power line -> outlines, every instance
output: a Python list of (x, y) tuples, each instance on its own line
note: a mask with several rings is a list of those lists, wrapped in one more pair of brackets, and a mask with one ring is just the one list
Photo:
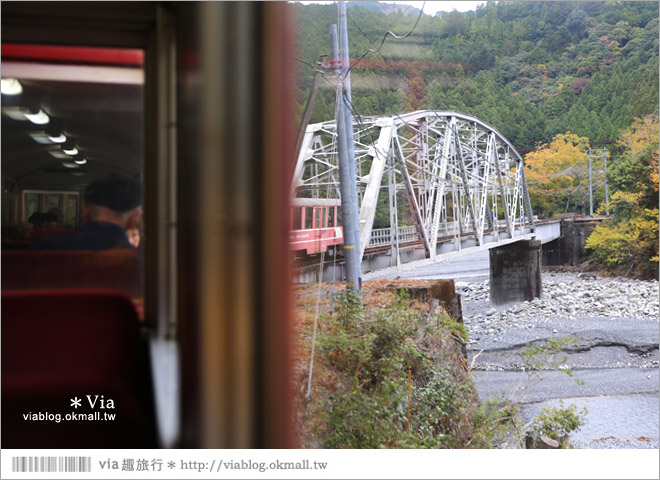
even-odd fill
[[(379, 55), (388, 66), (390, 60), (383, 56), (380, 52), (388, 36), (391, 36), (395, 39), (405, 39), (414, 33), (420, 21), (424, 11), (425, 1), (411, 30), (403, 35), (398, 35), (390, 31), (385, 32), (379, 46), (374, 49), (369, 48), (350, 66), (346, 72), (345, 77), (349, 74), (351, 69), (360, 63), (369, 53), (373, 53)], [(354, 18), (350, 17), (347, 12), (347, 18), (351, 18), (351, 20), (358, 30), (371, 45), (375, 47), (375, 43), (369, 38)], [(316, 70), (316, 66), (309, 62), (294, 56), (290, 56), (294, 59)], [(380, 88), (372, 88), (381, 102), (383, 101), (382, 96), (378, 95)], [(310, 18), (310, 22), (317, 31), (322, 34), (315, 22)], [(334, 82), (329, 81), (324, 74), (323, 77), (325, 81), (335, 88)], [(399, 74), (398, 76), (400, 80), (405, 81), (405, 78)], [(353, 108), (349, 107), (351, 111), (354, 115), (360, 115), (355, 113)], [(371, 84), (371, 79), (368, 80)]]
[(316, 66), (314, 65), (310, 62), (304, 60), (292, 55), (290, 55), (290, 58), (292, 58), (304, 64), (309, 66), (315, 70), (316, 70)]
[(349, 18), (357, 28), (359, 31), (366, 39), (371, 45), (375, 47), (375, 43), (369, 38), (359, 25), (352, 17), (353, 16), (348, 15), (348, 11), (347, 14), (347, 18)]
[(399, 40), (404, 39), (410, 36), (415, 30), (423, 14), (424, 9), (426, 1), (424, 2), (421, 9), (416, 21), (410, 31), (404, 35), (400, 36), (395, 34), (391, 31), (387, 31), (384, 35), (378, 48), (374, 50), (375, 49), (367, 49), (353, 64), (349, 66), (345, 76), (349, 74), (352, 68), (362, 61), (367, 54), (372, 53), (379, 53), (385, 42), (388, 36), (392, 36), (395, 39)]

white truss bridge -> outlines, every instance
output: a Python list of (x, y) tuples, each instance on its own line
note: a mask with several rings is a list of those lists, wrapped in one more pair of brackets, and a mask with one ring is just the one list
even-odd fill
[[(475, 117), (452, 111), (423, 110), (392, 116), (361, 117), (354, 121), (354, 148), (358, 191), (360, 255), (361, 260), (372, 251), (390, 250), (390, 266), (400, 266), (402, 252), (415, 248), (424, 252), (423, 257), (434, 262), (439, 257), (473, 247), (487, 248), (535, 236), (535, 225), (525, 177), (523, 159), (510, 142), (494, 128)], [(296, 165), (291, 188), (291, 198), (340, 199), (336, 123), (330, 121), (308, 125)], [(373, 229), (378, 209), (380, 228)], [(389, 219), (383, 218), (383, 211), (389, 212)]]

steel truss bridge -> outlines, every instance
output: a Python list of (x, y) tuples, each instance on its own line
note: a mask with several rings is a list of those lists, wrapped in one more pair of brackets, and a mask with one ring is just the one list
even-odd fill
[[(392, 116), (361, 117), (354, 121), (354, 145), (359, 212), (360, 259), (374, 251), (390, 250), (391, 254), (390, 265), (395, 266), (401, 263), (401, 253), (416, 246), (431, 261), (445, 254), (476, 246), (486, 248), (534, 235), (535, 225), (525, 177), (523, 159), (510, 142), (495, 129), (475, 117), (452, 111), (423, 110)], [(307, 126), (291, 185), (291, 198), (340, 198), (336, 123), (330, 121)], [(373, 229), (378, 207), (389, 212), (389, 227)], [(381, 215), (380, 226), (386, 223)]]

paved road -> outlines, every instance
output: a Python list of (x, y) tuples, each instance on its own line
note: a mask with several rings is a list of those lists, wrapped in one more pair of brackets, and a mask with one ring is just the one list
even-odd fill
[[(585, 280), (569, 274), (543, 274), (545, 300), (536, 304), (527, 302), (491, 308), (488, 299), (489, 253), (481, 252), (469, 257), (462, 257), (400, 273), (401, 278), (419, 279), (454, 278), (462, 297), (464, 320), (471, 334), (470, 361), (478, 352), (473, 377), (482, 401), (494, 397), (510, 397), (515, 391), (515, 400), (521, 404), (521, 417), (528, 422), (543, 408), (558, 406), (561, 398), (565, 405), (574, 403), (580, 408), (587, 407), (586, 424), (572, 436), (573, 445), (579, 448), (658, 448), (659, 425), (658, 318), (648, 312), (657, 312), (657, 283), (622, 281), (618, 284), (599, 279)], [(584, 385), (578, 385), (573, 378), (558, 370), (543, 372), (543, 381), (531, 386), (529, 377), (522, 369), (523, 363), (519, 353), (525, 348), (540, 344), (550, 337), (573, 337), (575, 341), (566, 352), (561, 353), (564, 367), (571, 368)], [(608, 294), (613, 290), (612, 295), (596, 305), (598, 315), (584, 311), (595, 292)], [(634, 299), (627, 297), (638, 286), (642, 292)]]
[[(651, 394), (655, 393), (657, 398), (659, 376), (657, 369), (626, 368), (622, 369), (592, 369), (575, 371), (573, 378), (560, 371), (554, 371), (542, 372), (543, 379), (536, 384), (525, 372), (511, 371), (474, 371), (473, 375), (480, 398), (485, 399), (496, 397), (501, 398), (508, 398), (514, 393), (516, 402), (525, 403), (539, 402), (550, 399), (570, 398), (636, 394)], [(658, 423), (657, 407), (654, 426)], [(585, 384), (578, 384), (575, 379), (581, 380)]]
[(402, 278), (429, 279), (444, 279), (467, 280), (483, 279), (488, 277), (489, 273), (489, 250), (485, 250), (469, 255), (459, 257), (449, 260), (428, 265), (414, 269), (415, 270), (401, 272), (398, 276)]

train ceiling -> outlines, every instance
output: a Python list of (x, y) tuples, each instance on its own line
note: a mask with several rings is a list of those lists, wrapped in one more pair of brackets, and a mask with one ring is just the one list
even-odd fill
[[(115, 174), (134, 177), (141, 175), (144, 153), (144, 87), (143, 54), (141, 50), (7, 44), (2, 43), (2, 67), (3, 91), (7, 79), (18, 79), (20, 94), (2, 94), (2, 114), (1, 135), (2, 175), (17, 182), (23, 188), (55, 187), (77, 189), (95, 179)], [(47, 115), (36, 119), (39, 123), (31, 122), (29, 114), (41, 112)]]

